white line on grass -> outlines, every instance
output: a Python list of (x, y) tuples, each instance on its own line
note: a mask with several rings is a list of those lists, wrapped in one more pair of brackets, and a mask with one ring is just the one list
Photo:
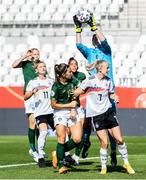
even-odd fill
[[(38, 163), (33, 162), (35, 163), (31, 163), (19, 164), (5, 165), (0, 165), (0, 169), (4, 168), (17, 167), (24, 166), (35, 165)], [(96, 159), (100, 159), (100, 157), (89, 157), (84, 159), (82, 158), (79, 160), (83, 161)], [(133, 155), (135, 154), (131, 155), (128, 156), (138, 156), (137, 154)], [(140, 154), (139, 156), (144, 156), (146, 155)], [(117, 157), (120, 157), (120, 155), (117, 155)], [(110, 157), (110, 156), (109, 155), (109, 157)]]
[(0, 165), (0, 169), (3, 168), (16, 167), (25, 166), (34, 165), (38, 163), (26, 163), (24, 164), (19, 164), (5, 165)]

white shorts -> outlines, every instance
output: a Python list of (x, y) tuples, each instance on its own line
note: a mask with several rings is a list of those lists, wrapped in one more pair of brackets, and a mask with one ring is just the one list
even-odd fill
[(85, 113), (83, 108), (82, 107), (78, 107), (77, 109), (77, 113), (80, 119), (81, 118), (85, 118)]
[(30, 114), (34, 113), (35, 108), (33, 96), (32, 97), (25, 101), (24, 100), (25, 112), (26, 114)]
[(70, 127), (75, 124), (79, 122), (80, 122), (80, 118), (84, 118), (84, 110), (83, 112), (81, 108), (77, 108), (77, 118), (75, 119), (71, 119), (70, 116), (70, 110), (66, 109), (60, 110), (55, 110), (54, 113), (54, 126), (58, 125), (56, 124), (61, 124), (67, 127)]

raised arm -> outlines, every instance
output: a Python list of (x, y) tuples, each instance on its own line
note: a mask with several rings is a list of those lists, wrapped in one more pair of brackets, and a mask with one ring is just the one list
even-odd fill
[(76, 43), (82, 43), (81, 33), (76, 33)]
[(30, 59), (31, 57), (32, 52), (29, 50), (25, 53), (25, 54), (18, 59), (13, 62), (12, 67), (15, 68), (21, 68), (22, 66), (22, 62), (27, 59)]
[(76, 43), (82, 43), (81, 36), (82, 29), (82, 25), (81, 22), (79, 22), (75, 14), (73, 17), (73, 19), (76, 33)]
[(96, 33), (96, 37), (100, 40), (100, 42), (105, 40), (106, 39), (103, 33), (98, 29), (94, 32)]
[(104, 35), (97, 27), (95, 19), (93, 13), (91, 13), (91, 15), (90, 20), (86, 23), (91, 27), (91, 31), (95, 32), (95, 33), (97, 37), (98, 40), (99, 38), (99, 41), (104, 41), (105, 40), (105, 36)]

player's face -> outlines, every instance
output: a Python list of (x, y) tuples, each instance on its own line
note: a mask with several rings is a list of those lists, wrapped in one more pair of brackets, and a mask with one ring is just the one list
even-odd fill
[(33, 50), (32, 53), (32, 57), (34, 60), (35, 61), (40, 59), (40, 54), (38, 50)]
[(64, 75), (64, 78), (69, 79), (71, 79), (72, 75), (72, 72), (70, 68), (69, 67)]
[(72, 60), (69, 65), (70, 68), (73, 73), (77, 71), (78, 67), (78, 65), (76, 61)]
[(109, 71), (109, 67), (108, 63), (104, 62), (103, 63), (101, 69), (101, 73), (106, 76), (107, 76)]
[(37, 65), (37, 69), (36, 69), (39, 75), (46, 75), (47, 69), (45, 64), (44, 63), (40, 63)]

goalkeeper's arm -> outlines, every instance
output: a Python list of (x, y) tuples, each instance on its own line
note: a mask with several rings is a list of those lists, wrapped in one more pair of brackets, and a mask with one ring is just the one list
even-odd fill
[(81, 22), (79, 22), (76, 15), (74, 15), (73, 18), (75, 28), (76, 32), (77, 33), (81, 33), (82, 31), (82, 27), (80, 26), (82, 26)]
[(95, 31), (97, 38), (98, 38), (100, 42), (105, 40), (106, 39), (103, 33), (98, 29)]
[(90, 20), (86, 23), (91, 27), (91, 31), (95, 32), (95, 33), (97, 37), (100, 41), (104, 41), (105, 40), (105, 36), (104, 35), (97, 27), (95, 19), (93, 14), (91, 12), (91, 15)]
[(96, 22), (93, 14), (91, 12), (91, 15), (89, 21), (86, 23), (91, 27), (91, 31), (96, 31), (97, 29)]

